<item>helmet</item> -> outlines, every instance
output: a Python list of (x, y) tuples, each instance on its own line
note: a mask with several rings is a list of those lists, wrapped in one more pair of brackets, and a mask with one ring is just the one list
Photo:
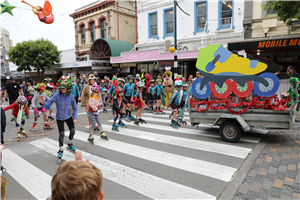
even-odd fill
[(46, 82), (50, 82), (52, 79), (48, 77), (44, 79), (43, 82), (48, 81)]
[(46, 86), (44, 83), (38, 83), (37, 85), (37, 89), (44, 90)]
[(23, 105), (25, 105), (27, 102), (27, 100), (25, 96), (20, 95), (18, 98), (18, 102)]
[(112, 79), (112, 81), (113, 81), (117, 80), (117, 76), (115, 74)]
[(27, 90), (27, 92), (34, 91), (36, 90), (32, 87), (29, 87)]
[(53, 89), (54, 85), (53, 83), (48, 83), (47, 86), (47, 88)]
[(127, 79), (134, 79), (134, 76), (133, 75), (129, 75), (128, 74)]
[(123, 79), (119, 79), (118, 82), (121, 83), (125, 84), (125, 80)]
[(93, 84), (91, 87), (91, 91), (94, 92), (99, 92), (100, 90), (100, 86), (96, 84)]
[(180, 80), (176, 80), (174, 85), (175, 87), (178, 86), (182, 86), (182, 81)]
[(88, 78), (88, 80), (95, 79), (97, 78), (92, 74), (90, 74)]
[(155, 80), (151, 80), (150, 83), (151, 85), (151, 83), (155, 84)]
[(89, 80), (87, 79), (85, 80), (86, 84)]
[(74, 78), (70, 78), (67, 76), (68, 77), (62, 76), (58, 81), (58, 86), (59, 88), (63, 88), (72, 89), (73, 87), (72, 83), (73, 79)]
[(117, 95), (123, 92), (123, 89), (119, 88), (116, 90), (116, 93)]
[(162, 79), (157, 79), (157, 82), (162, 82)]
[(105, 80), (101, 80), (100, 83), (101, 84), (106, 84), (106, 81)]
[(138, 82), (137, 85), (136, 83), (137, 87), (145, 87), (145, 83), (141, 81), (142, 82)]
[(34, 89), (37, 90), (37, 86), (33, 86)]
[(105, 88), (104, 87), (103, 92), (107, 92), (107, 89)]

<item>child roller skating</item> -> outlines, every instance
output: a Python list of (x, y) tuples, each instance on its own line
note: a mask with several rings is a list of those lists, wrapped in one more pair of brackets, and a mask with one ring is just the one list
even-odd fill
[(183, 95), (181, 99), (180, 108), (179, 115), (177, 121), (181, 124), (187, 125), (187, 122), (183, 120), (184, 116), (184, 114), (186, 107), (187, 103), (188, 87), (189, 85), (187, 83), (183, 82)]
[(102, 97), (100, 91), (100, 86), (99, 86), (96, 84), (95, 84), (91, 86), (91, 90), (92, 92), (89, 100), (88, 115), (91, 122), (90, 130), (90, 134), (88, 139), (87, 140), (92, 144), (94, 144), (94, 137), (93, 133), (95, 129), (96, 121), (98, 125), (98, 130), (100, 130), (101, 138), (107, 140), (108, 140), (108, 138), (106, 134), (104, 133), (100, 119), (100, 107), (103, 106)]
[(162, 111), (161, 108), (162, 104), (161, 97), (162, 95), (164, 99), (166, 95), (165, 94), (163, 86), (161, 85), (162, 83), (162, 79), (157, 79), (157, 86), (156, 84), (154, 91), (155, 89), (155, 101), (156, 99), (155, 113), (153, 114), (162, 115), (160, 114), (164, 114), (166, 113)]
[[(53, 91), (54, 85), (53, 83), (49, 83), (46, 85), (46, 89), (45, 92), (48, 96), (50, 99), (53, 95)], [(48, 122), (51, 121), (56, 121), (52, 116), (53, 108), (51, 104), (47, 109), (48, 111), (49, 109), (49, 112), (47, 120)]]
[[(123, 90), (120, 88), (119, 87), (116, 91), (116, 95), (114, 97), (113, 109), (114, 115), (114, 122), (112, 126), (112, 130), (117, 132), (119, 131), (118, 127), (126, 127), (126, 126), (122, 121), (123, 115), (122, 106), (124, 102), (126, 105), (126, 102), (122, 96), (123, 94)], [(117, 125), (116, 122), (119, 117), (119, 121)], [(115, 87), (117, 87), (115, 82)], [(119, 116), (120, 114), (120, 118)]]
[(176, 80), (174, 85), (176, 89), (174, 91), (169, 101), (169, 105), (170, 104), (172, 109), (173, 109), (172, 117), (170, 127), (171, 125), (173, 129), (174, 128), (178, 129), (180, 125), (179, 124), (176, 119), (177, 114), (179, 109), (181, 100), (180, 97), (180, 93), (182, 85), (182, 84), (181, 80)]
[(130, 122), (135, 120), (135, 118), (131, 115), (132, 107), (133, 98), (134, 90), (135, 86), (133, 82), (134, 78), (133, 75), (128, 75), (127, 77), (128, 83), (125, 84), (123, 94), (124, 98), (126, 102), (126, 104), (124, 104), (126, 111), (126, 121)]
[(29, 114), (26, 97), (22, 96), (19, 96), (17, 100), (12, 104), (2, 109), (5, 111), (12, 109), (13, 109), (13, 114), (16, 125), (18, 131), (17, 134), (17, 138), (19, 142), (21, 135), (28, 137), (27, 133), (26, 132), (23, 128), (23, 127), (25, 123), (25, 116), (26, 114), (26, 118), (29, 119)]
[[(59, 148), (57, 156), (58, 156), (58, 164), (60, 164), (63, 155), (64, 137), (65, 130), (64, 129), (64, 123), (66, 122), (67, 125), (70, 131), (68, 144), (67, 149), (68, 150), (74, 153), (75, 153), (76, 149), (76, 148), (72, 143), (75, 133), (75, 125), (77, 121), (77, 114), (78, 109), (76, 103), (75, 97), (69, 94), (71, 94), (71, 90), (73, 87), (72, 83), (71, 83), (73, 79), (68, 77), (62, 76), (58, 81), (59, 92), (54, 95), (49, 101), (45, 102), (45, 100), (43, 96), (39, 97), (40, 103), (43, 107), (44, 108), (55, 103), (56, 107), (56, 120), (58, 128), (59, 134)], [(71, 106), (73, 110), (73, 115), (72, 117)]]
[(150, 87), (148, 89), (148, 93), (149, 107), (149, 111), (146, 112), (148, 113), (154, 113), (155, 111), (153, 106), (155, 98), (155, 82), (156, 81), (152, 80), (150, 82)]
[[(39, 97), (43, 97), (45, 99), (49, 100), (49, 99), (48, 95), (44, 92), (45, 88), (45, 84), (43, 83), (38, 83), (37, 86), (37, 91), (34, 95), (32, 101), (32, 107), (34, 110), (34, 122), (31, 127), (30, 132), (36, 126), (39, 113), (41, 111), (43, 115), (44, 121), (44, 130), (51, 130), (54, 128), (48, 123), (47, 119), (46, 112), (46, 107), (42, 107), (40, 104), (40, 102)], [(49, 107), (51, 104), (48, 106)]]
[(146, 124), (147, 122), (141, 118), (142, 109), (144, 108), (145, 104), (142, 98), (142, 91), (144, 86), (145, 86), (144, 82), (139, 82), (135, 85), (137, 85), (136, 97), (134, 99), (134, 108), (135, 106), (138, 110), (136, 116), (136, 118), (134, 122), (135, 125), (139, 126), (139, 123), (144, 123)]

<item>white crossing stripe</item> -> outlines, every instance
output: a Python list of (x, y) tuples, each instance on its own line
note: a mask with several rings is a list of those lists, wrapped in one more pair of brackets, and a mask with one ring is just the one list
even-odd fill
[[(160, 115), (156, 115), (149, 113), (142, 113), (142, 116), (152, 116), (156, 118), (156, 117), (170, 119), (169, 116), (169, 115), (164, 114)], [(184, 119), (185, 121), (190, 120), (190, 117), (188, 117), (184, 116)]]
[[(166, 115), (170, 115), (172, 112), (172, 110), (164, 110), (162, 111), (166, 113)], [(189, 112), (185, 111), (184, 116), (189, 116)]]
[[(146, 121), (150, 121), (157, 122), (166, 123), (170, 124), (171, 123), (171, 119), (169, 118), (161, 119), (163, 118), (149, 117), (142, 117), (142, 119), (144, 119)], [(187, 125), (192, 125), (188, 122), (187, 120)], [(183, 120), (186, 121), (185, 117)]]
[[(104, 148), (122, 153), (143, 159), (144, 159), (161, 164), (172, 167), (202, 175), (210, 177), (227, 182), (229, 182), (233, 175), (237, 169), (230, 167), (210, 162), (199, 160), (196, 159), (169, 153), (147, 148), (143, 147), (122, 142), (115, 140), (104, 141), (99, 139), (94, 139), (94, 145)], [(89, 134), (81, 131), (76, 131), (75, 139), (83, 141), (87, 141)]]
[[(89, 159), (89, 162), (96, 166), (102, 171), (104, 178), (112, 181), (118, 184), (122, 185), (150, 198), (155, 199), (216, 199), (216, 197), (201, 191), (176, 183), (160, 178), (126, 166), (117, 163), (91, 154), (86, 152), (82, 151), (82, 155), (84, 159)], [(48, 138), (44, 138), (29, 143), (51, 154), (56, 156), (57, 146), (57, 141)], [(68, 151), (64, 151), (63, 160), (70, 161), (74, 161), (74, 154)], [(110, 143), (110, 141), (103, 141), (101, 145), (97, 144), (100, 146), (105, 143)], [(87, 138), (85, 136), (85, 141)]]
[(111, 130), (111, 126), (103, 124), (102, 125), (105, 132), (111, 132), (117, 134), (124, 135), (141, 139), (168, 144), (179, 146), (187, 148), (199, 150), (221, 154), (239, 158), (246, 158), (252, 149), (251, 148), (247, 148), (236, 146), (234, 146), (230, 144), (222, 144), (213, 142), (209, 142), (197, 140), (171, 136), (153, 133), (152, 132), (140, 131), (133, 131), (132, 129), (128, 129), (126, 128), (121, 130), (121, 132), (109, 131)]
[(34, 166), (16, 154), (10, 150), (9, 149), (5, 149), (4, 151), (3, 149), (3, 163), (5, 163), (5, 167), (8, 169), (7, 173), (11, 176), (21, 185), (37, 199), (46, 199), (51, 193), (51, 181), (52, 177), (38, 168)]
[[(195, 135), (209, 137), (220, 138), (220, 136), (218, 135), (213, 135), (213, 133), (206, 134), (204, 134), (208, 132), (206, 131), (195, 129), (182, 128), (185, 126), (183, 125), (178, 129), (171, 128), (171, 126), (167, 126), (152, 124), (146, 123), (148, 124), (142, 124), (141, 127), (145, 128), (149, 128), (149, 130), (153, 129), (165, 131), (178, 132), (178, 133)], [(258, 143), (261, 139), (262, 138), (258, 138), (249, 136), (243, 136), (240, 140), (240, 141), (252, 143)], [(137, 126), (132, 123), (127, 123), (125, 122), (127, 126)], [(113, 123), (113, 120), (108, 120), (107, 122)], [(88, 128), (88, 126), (85, 127)], [(171, 123), (171, 120), (170, 121)]]

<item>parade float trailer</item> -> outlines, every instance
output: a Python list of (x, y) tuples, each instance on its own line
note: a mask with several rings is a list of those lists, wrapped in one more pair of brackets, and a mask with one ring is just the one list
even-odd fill
[[(299, 99), (298, 93), (297, 78), (291, 78), (286, 74), (282, 74), (275, 75), (275, 73), (281, 70), (281, 66), (270, 63), (266, 63), (260, 62), (252, 58), (247, 58), (245, 56), (240, 56), (224, 49), (222, 45), (209, 45), (208, 47), (199, 50), (199, 54), (196, 67), (204, 77), (196, 79), (192, 85), (193, 97), (188, 99), (188, 111), (190, 115), (190, 122), (192, 126), (203, 124), (209, 125), (210, 127), (219, 126), (219, 133), (222, 139), (228, 142), (237, 142), (242, 136), (244, 132), (249, 132), (252, 128), (271, 129), (300, 129), (296, 124), (296, 109)], [(287, 98), (281, 98), (282, 93), (288, 94)]]

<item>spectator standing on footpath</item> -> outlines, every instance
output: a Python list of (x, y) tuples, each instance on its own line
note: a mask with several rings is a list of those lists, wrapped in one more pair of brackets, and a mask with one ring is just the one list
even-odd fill
[[(15, 82), (15, 78), (11, 76), (10, 79), (10, 83), (8, 83), (5, 89), (5, 92), (4, 97), (6, 102), (7, 102), (9, 98), (9, 105), (13, 104), (17, 99), (19, 95), (20, 92), (24, 97), (24, 94), (20, 86), (20, 85)], [(9, 97), (7, 99), (7, 95), (8, 93)], [(14, 121), (14, 119), (12, 116), (12, 121)]]
[[(300, 75), (295, 71), (294, 66), (290, 66), (287, 68), (287, 72), (291, 77), (295, 77), (299, 79), (298, 85), (300, 85)], [(299, 104), (298, 102), (297, 111), (299, 111), (300, 102)], [(297, 92), (300, 93), (300, 90)]]
[(28, 89), (26, 85), (26, 83), (24, 80), (21, 86), (21, 88), (23, 92), (24, 96), (28, 95), (27, 94), (27, 89)]

